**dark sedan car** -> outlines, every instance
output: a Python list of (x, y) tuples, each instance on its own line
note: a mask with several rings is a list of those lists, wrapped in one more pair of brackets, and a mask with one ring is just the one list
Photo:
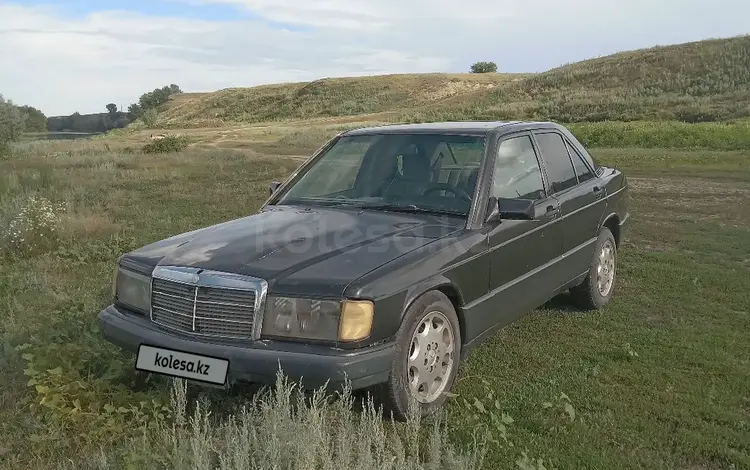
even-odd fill
[(278, 370), (310, 387), (350, 383), (354, 389), (372, 387), (395, 416), (404, 417), (409, 399), (416, 399), (426, 414), (442, 404), (468, 351), (495, 331), (568, 289), (581, 308), (595, 309), (604, 306), (613, 296), (617, 250), (628, 223), (628, 188), (625, 176), (616, 169), (599, 166), (575, 137), (562, 125), (544, 122), (458, 122), (375, 127), (344, 132), (331, 140), (284, 182), (271, 185), (271, 196), (257, 214), (168, 238), (123, 255), (118, 261), (115, 302), (98, 315), (107, 340), (137, 353), (136, 369), (227, 387), (238, 381), (270, 383)]

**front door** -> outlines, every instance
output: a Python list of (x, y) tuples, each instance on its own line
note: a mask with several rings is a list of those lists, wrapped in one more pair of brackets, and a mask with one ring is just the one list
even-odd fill
[(536, 219), (532, 220), (502, 220), (493, 227), (489, 233), (490, 284), (490, 302), (495, 313), (494, 323), (507, 324), (544, 302), (555, 287), (556, 278), (550, 277), (550, 263), (561, 254), (562, 246), (561, 239), (557, 231), (560, 205), (545, 187), (538, 156), (529, 133), (520, 133), (504, 137), (498, 147), (490, 188), (490, 196), (505, 198), (519, 198), (535, 200)]

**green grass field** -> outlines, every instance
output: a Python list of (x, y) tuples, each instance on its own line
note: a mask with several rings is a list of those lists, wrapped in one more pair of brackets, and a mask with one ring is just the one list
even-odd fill
[[(461, 453), (471, 450), (474, 431), (487, 438), (484, 468), (658, 468), (707, 469), (750, 468), (750, 247), (750, 155), (745, 144), (727, 147), (722, 137), (694, 137), (704, 131), (688, 132), (684, 141), (661, 140), (663, 146), (691, 148), (617, 148), (615, 143), (649, 147), (644, 126), (615, 138), (593, 127), (577, 129), (608, 148), (592, 148), (595, 159), (625, 170), (630, 179), (633, 226), (620, 252), (617, 290), (613, 302), (599, 313), (571, 310), (562, 296), (496, 335), (468, 357), (447, 410), (447, 435)], [(170, 388), (165, 380), (144, 381), (133, 374), (133, 357), (102, 341), (95, 316), (110, 301), (113, 266), (118, 254), (167, 236), (253, 213), (266, 197), (268, 182), (291, 173), (303, 156), (338, 128), (311, 125), (303, 129), (293, 125), (265, 126), (185, 132), (194, 145), (178, 154), (148, 155), (138, 151), (142, 135), (127, 131), (121, 137), (84, 141), (19, 143), (12, 157), (0, 161), (0, 331), (3, 349), (0, 359), (0, 467), (9, 469), (90, 468), (204, 468), (206, 454), (251, 446), (237, 427), (206, 428), (187, 424), (174, 430), (169, 423), (184, 416), (170, 404)], [(328, 427), (310, 411), (276, 442), (271, 435), (256, 436), (280, 454), (252, 454), (266, 463), (329, 431), (335, 438), (368, 442), (365, 436), (403, 435), (408, 448), (412, 431), (407, 425), (392, 431), (357, 432), (358, 415), (338, 410)], [(247, 399), (242, 390), (231, 393), (189, 390), (189, 398), (203, 397), (212, 418), (227, 418)], [(24, 237), (7, 235), (31, 197), (49, 199), (33, 203), (24, 220), (35, 228)], [(269, 407), (259, 420), (289, 424)], [(426, 445), (429, 456), (447, 447)], [(366, 413), (361, 419), (367, 426), (378, 427)], [(746, 142), (746, 134), (735, 132), (738, 141)], [(403, 462), (390, 468), (414, 468)]]

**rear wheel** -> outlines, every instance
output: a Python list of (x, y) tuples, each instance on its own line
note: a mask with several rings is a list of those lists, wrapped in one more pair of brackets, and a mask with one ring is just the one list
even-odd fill
[(608, 227), (603, 227), (600, 231), (587, 277), (580, 285), (570, 289), (573, 299), (578, 306), (587, 309), (600, 309), (610, 301), (614, 291), (616, 276), (617, 248), (614, 237)]
[(414, 400), (423, 416), (431, 414), (443, 405), (456, 377), (460, 358), (461, 341), (459, 324), (456, 312), (448, 298), (440, 291), (430, 291), (418, 298), (407, 311), (398, 334), (394, 359), (391, 366), (389, 382), (382, 385), (380, 396), (387, 414), (392, 412), (395, 419), (405, 420), (408, 414), (410, 400)]

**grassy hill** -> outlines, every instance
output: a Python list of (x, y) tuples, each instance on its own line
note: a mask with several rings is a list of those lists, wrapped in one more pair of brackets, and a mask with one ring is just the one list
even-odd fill
[(349, 116), (378, 121), (414, 121), (456, 119), (549, 119), (566, 122), (617, 120), (623, 121), (665, 119), (689, 122), (720, 121), (750, 117), (750, 35), (723, 39), (716, 39), (623, 52), (559, 67), (540, 74), (414, 74), (322, 79), (307, 83), (282, 84), (221, 90), (216, 92), (179, 95), (160, 109), (158, 125), (162, 127), (218, 127), (228, 124)]
[(233, 88), (210, 93), (190, 93), (177, 95), (161, 109), (158, 124), (167, 127), (197, 127), (221, 125), (230, 122), (259, 122), (283, 119), (301, 119), (331, 116), (349, 116), (378, 113), (393, 113), (442, 101), (452, 97), (467, 95), (479, 91), (486, 92), (529, 76), (529, 74), (402, 74), (396, 75), (337, 78), (328, 78), (309, 82), (259, 86), (250, 88)]
[(415, 119), (472, 118), (490, 119), (503, 118), (532, 118), (551, 119), (565, 122), (615, 120), (671, 119), (689, 122), (702, 122), (750, 117), (750, 35), (733, 38), (708, 40), (630, 51), (562, 66), (486, 92), (473, 94), (469, 100), (455, 100), (450, 103), (440, 103), (426, 113), (417, 113), (411, 117)]

